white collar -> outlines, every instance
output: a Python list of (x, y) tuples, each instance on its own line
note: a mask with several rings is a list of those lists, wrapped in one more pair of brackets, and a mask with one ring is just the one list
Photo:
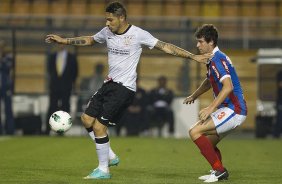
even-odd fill
[[(212, 53), (214, 55), (218, 50), (219, 52), (219, 49), (217, 45), (213, 50)], [(212, 59), (209, 59), (207, 63), (208, 65), (210, 63)], [(213, 56), (213, 57), (214, 57), (215, 56)]]
[(219, 49), (217, 45), (213, 50), (212, 53), (215, 54), (218, 50), (219, 52)]

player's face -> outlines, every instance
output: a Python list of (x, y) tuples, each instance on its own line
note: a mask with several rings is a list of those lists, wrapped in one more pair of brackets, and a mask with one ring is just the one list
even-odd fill
[(211, 53), (213, 49), (213, 45), (212, 41), (208, 43), (206, 42), (204, 38), (198, 38), (197, 41), (197, 47), (200, 53), (200, 54)]
[(106, 12), (106, 26), (112, 31), (110, 32), (117, 33), (118, 33), (120, 29), (121, 25), (121, 20), (122, 22), (123, 18), (122, 16), (115, 16), (111, 13)]

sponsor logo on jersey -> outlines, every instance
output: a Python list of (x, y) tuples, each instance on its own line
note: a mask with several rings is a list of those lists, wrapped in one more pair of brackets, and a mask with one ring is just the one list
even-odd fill
[(230, 74), (229, 69), (227, 65), (226, 61), (222, 60), (223, 65), (224, 67), (228, 74), (229, 72)]
[(109, 46), (108, 51), (109, 53), (115, 55), (130, 55), (130, 50), (129, 49), (125, 49), (111, 48)]
[(212, 68), (214, 71), (218, 79), (220, 78), (219, 73), (214, 65), (213, 67), (212, 65)]

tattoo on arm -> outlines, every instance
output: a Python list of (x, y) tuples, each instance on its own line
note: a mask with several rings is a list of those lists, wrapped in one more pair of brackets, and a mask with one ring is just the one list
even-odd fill
[(193, 54), (187, 51), (172, 44), (163, 42), (162, 41), (158, 41), (156, 45), (155, 44), (155, 48), (156, 48), (163, 51), (167, 53), (175, 56), (187, 58), (191, 58), (191, 57)]
[(165, 42), (159, 41), (158, 41), (155, 46), (157, 49), (162, 50), (163, 50), (165, 46)]
[(71, 45), (80, 46), (85, 46), (90, 45), (94, 43), (95, 42), (91, 40), (94, 40), (90, 37), (77, 37), (73, 38), (67, 38), (67, 44)]

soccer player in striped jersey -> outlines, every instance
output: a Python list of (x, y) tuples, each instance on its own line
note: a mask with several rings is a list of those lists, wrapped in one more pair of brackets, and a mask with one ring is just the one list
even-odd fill
[(111, 2), (106, 8), (106, 26), (99, 32), (92, 36), (84, 36), (72, 38), (63, 38), (57, 35), (51, 34), (46, 36), (46, 42), (49, 43), (55, 42), (55, 43), (79, 46), (84, 46), (93, 45), (99, 43), (106, 43), (108, 52), (109, 75), (102, 86), (98, 91), (94, 93), (89, 102), (85, 111), (81, 117), (83, 124), (88, 131), (90, 136), (96, 144), (96, 150), (99, 163), (98, 167), (91, 172), (85, 179), (107, 179), (111, 178), (109, 170), (109, 166), (118, 165), (119, 159), (111, 148), (107, 131), (108, 127), (119, 123), (120, 117), (133, 100), (136, 89), (136, 82), (137, 74), (136, 70), (142, 51), (142, 47), (145, 46), (151, 49), (155, 48), (172, 55), (184, 58), (188, 58), (201, 63), (206, 63), (212, 54), (195, 55), (172, 44), (161, 41), (154, 37), (148, 32), (136, 26), (132, 25), (127, 22), (127, 14), (123, 5), (118, 2)]
[(188, 131), (191, 138), (198, 147), (202, 154), (212, 167), (211, 174), (199, 177), (200, 180), (203, 180), (208, 183), (228, 179), (229, 173), (223, 165), (220, 151), (217, 146), (221, 139), (237, 127), (243, 123), (246, 118), (247, 112), (247, 108), (240, 83), (234, 67), (229, 57), (221, 51), (219, 49), (217, 45), (218, 39), (218, 32), (215, 26), (210, 24), (206, 24), (200, 27), (199, 27), (195, 34), (197, 41), (197, 47), (201, 54), (212, 52), (215, 55), (209, 61), (207, 65), (207, 72), (206, 77), (199, 87), (189, 96), (184, 100), (183, 104), (191, 104), (201, 95), (211, 89), (213, 90), (214, 99), (209, 106), (200, 110), (199, 115), (199, 121)]

